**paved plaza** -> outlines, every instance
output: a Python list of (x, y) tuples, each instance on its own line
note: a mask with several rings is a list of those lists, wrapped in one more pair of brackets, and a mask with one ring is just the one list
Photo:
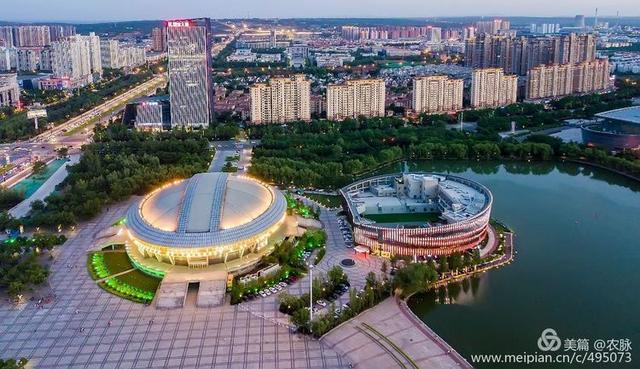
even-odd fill
[[(39, 308), (32, 300), (18, 307), (4, 302), (0, 303), (0, 350), (2, 358), (27, 357), (32, 367), (41, 368), (305, 368), (348, 368), (349, 361), (317, 340), (301, 335), (290, 333), (287, 316), (277, 311), (277, 298), (273, 296), (234, 306), (227, 304), (212, 308), (198, 308), (187, 299), (184, 309), (164, 310), (131, 302), (105, 292), (91, 279), (86, 269), (87, 252), (97, 245), (102, 232), (123, 215), (132, 201), (113, 207), (92, 221), (81, 225), (65, 244), (57, 249), (49, 280), (50, 289), (40, 294), (55, 293), (55, 299)], [(314, 271), (325, 271), (345, 257), (354, 257), (352, 250), (345, 247), (334, 212), (323, 211), (321, 219), (327, 226), (328, 239), (327, 254)], [(362, 287), (367, 271), (380, 269), (377, 259), (360, 256), (355, 267), (345, 268), (354, 287)], [(308, 286), (308, 280), (303, 279), (290, 288), (292, 293), (302, 293)]]

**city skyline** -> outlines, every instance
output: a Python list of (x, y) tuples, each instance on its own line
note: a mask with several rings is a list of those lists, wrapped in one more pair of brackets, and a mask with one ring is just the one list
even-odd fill
[[(319, 5), (301, 4), (292, 0), (282, 0), (275, 4), (248, 0), (223, 4), (218, 1), (211, 3), (210, 8), (204, 8), (195, 0), (188, 0), (176, 3), (165, 0), (156, 1), (144, 0), (132, 3), (121, 0), (93, 4), (89, 10), (77, 0), (70, 0), (63, 3), (40, 0), (27, 0), (18, 7), (5, 7), (2, 21), (25, 22), (42, 22), (47, 21), (92, 23), (92, 22), (138, 20), (189, 18), (205, 16), (217, 19), (234, 18), (345, 18), (353, 17), (364, 18), (448, 17), (457, 16), (517, 16), (540, 17), (569, 16), (580, 14), (592, 17), (597, 6), (601, 17), (615, 16), (617, 12), (624, 17), (640, 16), (636, 2), (632, 0), (620, 0), (613, 3), (605, 3), (594, 0), (570, 0), (559, 3), (548, 0), (543, 0), (526, 4), (506, 4), (498, 0), (485, 1), (481, 5), (471, 0), (463, 0), (448, 4), (423, 3), (417, 0), (401, 0), (391, 4), (382, 0), (367, 1), (359, 0), (345, 2), (330, 0)], [(127, 9), (126, 16), (121, 15), (123, 7)], [(459, 14), (459, 9), (465, 9), (465, 14)]]

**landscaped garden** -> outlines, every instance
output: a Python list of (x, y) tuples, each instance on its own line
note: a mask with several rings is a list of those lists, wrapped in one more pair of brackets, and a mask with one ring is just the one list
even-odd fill
[(288, 192), (284, 194), (287, 201), (287, 209), (290, 214), (297, 214), (305, 218), (310, 218), (319, 219), (319, 209), (314, 209), (304, 204), (303, 201), (294, 198), (292, 194)]
[(296, 280), (301, 275), (305, 273), (307, 268), (305, 259), (310, 256), (314, 250), (318, 250), (318, 254), (312, 262), (317, 263), (324, 252), (326, 241), (326, 233), (321, 230), (309, 230), (297, 239), (287, 239), (276, 245), (274, 251), (263, 259), (262, 265), (280, 265), (280, 270), (265, 277), (261, 277), (245, 283), (240, 282), (240, 280), (237, 276), (230, 291), (231, 299), (231, 304), (236, 304), (259, 296), (261, 291), (274, 287), (281, 283), (290, 283)]
[[(319, 312), (310, 322), (310, 297), (308, 293), (300, 296), (295, 296), (287, 294), (282, 294), (279, 300), (280, 304), (279, 311), (291, 315), (291, 321), (302, 333), (310, 333), (316, 337), (320, 337), (343, 322), (347, 321), (364, 311), (376, 305), (391, 294), (391, 284), (386, 281), (378, 279), (373, 271), (368, 274), (365, 287), (361, 290), (349, 289), (349, 284), (347, 276), (339, 266), (335, 266), (328, 271), (327, 276), (316, 277), (312, 283), (313, 302), (322, 308), (326, 307), (326, 311)], [(336, 300), (339, 295), (349, 290), (349, 303), (338, 307), (334, 304), (325, 302)]]
[(135, 268), (124, 250), (109, 251), (101, 251), (91, 253), (88, 258), (88, 269), (93, 279), (96, 280), (100, 287), (113, 294), (135, 302), (149, 303), (153, 300), (156, 291), (161, 281), (160, 278), (150, 276)]
[(326, 207), (331, 208), (337, 208), (342, 206), (342, 201), (341, 196), (337, 195), (319, 194), (304, 193), (303, 196), (308, 198)]
[(64, 243), (66, 239), (65, 235), (37, 234), (31, 238), (21, 237), (7, 239), (0, 244), (0, 289), (5, 289), (10, 296), (15, 297), (21, 294), (26, 290), (30, 290), (37, 286), (42, 284), (47, 280), (49, 273), (48, 266), (44, 265), (44, 255), (54, 248)]

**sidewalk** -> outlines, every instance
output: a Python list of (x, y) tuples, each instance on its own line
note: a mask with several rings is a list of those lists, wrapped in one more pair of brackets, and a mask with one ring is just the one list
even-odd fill
[[(399, 368), (397, 367), (442, 369), (459, 368), (473, 368), (455, 350), (420, 321), (412, 317), (412, 313), (404, 310), (400, 303), (393, 298), (388, 298), (378, 305), (337, 327), (321, 338), (321, 342), (345, 356), (357, 368)], [(367, 329), (376, 334), (365, 334)]]
[(79, 154), (70, 156), (70, 160), (65, 163), (55, 172), (51, 176), (41, 187), (28, 198), (24, 200), (9, 210), (10, 215), (16, 218), (21, 218), (27, 215), (31, 208), (31, 204), (38, 199), (44, 201), (45, 198), (55, 190), (56, 186), (64, 180), (69, 173), (66, 169), (68, 165), (73, 165), (79, 162), (80, 158)]

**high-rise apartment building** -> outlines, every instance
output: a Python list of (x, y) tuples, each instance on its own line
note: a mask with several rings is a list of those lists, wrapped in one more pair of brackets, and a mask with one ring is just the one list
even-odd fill
[(106, 68), (115, 69), (120, 68), (120, 58), (119, 53), (120, 49), (120, 45), (118, 40), (108, 39), (110, 40), (101, 40), (101, 46), (100, 44), (101, 54), (101, 62), (103, 67)]
[(513, 75), (505, 75), (501, 68), (488, 68), (484, 69), (475, 69), (472, 76), (471, 95), (471, 106), (474, 108), (486, 108), (497, 107), (515, 103), (517, 100), (517, 76)]
[(474, 68), (490, 68), (499, 67), (504, 69), (506, 73), (512, 73), (525, 76), (528, 70), (539, 65), (577, 63), (596, 59), (596, 38), (594, 34), (538, 37), (515, 37), (508, 35), (493, 35), (485, 33), (467, 40), (465, 46), (465, 65)]
[(463, 105), (463, 100), (464, 80), (460, 79), (452, 79), (445, 76), (426, 76), (422, 77), (416, 77), (413, 81), (413, 107), (415, 112), (420, 113), (441, 113), (460, 110)]
[(156, 27), (152, 29), (152, 51), (163, 52), (167, 51), (167, 45), (166, 38), (167, 36), (166, 31), (166, 27)]
[(40, 69), (42, 48), (17, 48), (16, 51), (17, 71), (23, 71), (34, 72)]
[(146, 62), (146, 53), (144, 47), (140, 47), (133, 45), (122, 44), (117, 40), (101, 40), (101, 58), (103, 67), (115, 69), (122, 68), (130, 68), (142, 65)]
[(580, 63), (574, 65), (574, 70), (573, 74), (574, 82), (573, 88), (575, 93), (588, 93), (609, 88), (609, 62), (607, 58)]
[(209, 18), (200, 18), (192, 19), (168, 21), (166, 31), (167, 35), (169, 84), (172, 127), (185, 127), (189, 128), (210, 126), (214, 118), (214, 99), (212, 82), (211, 35), (211, 23)]
[(100, 38), (93, 33), (87, 36), (81, 35), (76, 35), (70, 36), (60, 41), (53, 42), (52, 45), (51, 63), (54, 76), (60, 78), (67, 78), (72, 80), (74, 86), (82, 86), (100, 79), (102, 72), (102, 67), (100, 43)]
[(52, 42), (61, 40), (65, 38), (76, 34), (76, 27), (72, 25), (49, 25), (50, 33), (50, 37)]
[(482, 33), (497, 34), (506, 31), (510, 30), (510, 21), (498, 19), (487, 21), (480, 21), (476, 22), (476, 27), (477, 33), (482, 34)]
[(142, 65), (146, 63), (146, 52), (144, 47), (137, 46), (133, 45), (121, 45), (119, 52), (119, 64), (121, 68), (134, 68)]
[(309, 121), (311, 116), (310, 109), (310, 82), (305, 75), (299, 74), (291, 78), (287, 77), (272, 78), (266, 83), (257, 83), (250, 87), (251, 103), (251, 120), (253, 124), (282, 123), (296, 121)]
[(69, 36), (69, 38), (79, 37), (80, 38), (86, 40), (89, 46), (90, 64), (91, 72), (101, 77), (102, 73), (101, 52), (100, 37), (95, 35), (92, 31), (88, 36), (81, 36), (79, 35)]
[(413, 39), (426, 36), (428, 38), (433, 35), (433, 29), (438, 27), (420, 26), (380, 26), (372, 27), (350, 26), (341, 26), (341, 37), (348, 40), (373, 40), (396, 39)]
[(533, 34), (550, 34), (559, 33), (561, 28), (559, 24), (555, 23), (543, 23), (539, 24), (533, 23), (530, 26), (530, 32)]
[(17, 63), (16, 49), (12, 48), (2, 47), (0, 45), (0, 71), (9, 71), (15, 68)]
[(435, 42), (440, 42), (442, 38), (442, 28), (438, 27), (434, 27), (428, 26), (427, 29), (426, 37), (428, 41)]
[(13, 30), (11, 26), (0, 26), (0, 47), (14, 47), (13, 36)]
[(385, 100), (386, 94), (385, 87), (385, 83), (383, 79), (360, 79), (356, 80), (350, 80), (341, 85), (331, 85), (327, 86), (327, 119), (336, 121), (348, 118), (357, 118), (361, 116), (368, 117), (381, 117), (385, 115)]
[(530, 70), (528, 76), (526, 94), (526, 99), (534, 99), (553, 98), (578, 93), (589, 93), (609, 88), (609, 64), (608, 59), (595, 59), (597, 60), (573, 64), (569, 64), (545, 66), (539, 66)]
[(0, 107), (11, 106), (18, 106), (20, 94), (19, 87), (16, 74), (0, 74)]
[(40, 71), (52, 71), (53, 59), (53, 53), (51, 47), (40, 48), (40, 56), (39, 67)]
[(30, 25), (28, 26), (19, 26), (13, 27), (13, 31), (14, 45), (17, 47), (40, 47), (49, 46), (51, 43), (50, 26), (36, 26)]
[(550, 98), (568, 95), (573, 92), (573, 64), (566, 64), (560, 65), (559, 64), (548, 66), (538, 66), (531, 69), (528, 73), (527, 79), (526, 98), (531, 99)]

